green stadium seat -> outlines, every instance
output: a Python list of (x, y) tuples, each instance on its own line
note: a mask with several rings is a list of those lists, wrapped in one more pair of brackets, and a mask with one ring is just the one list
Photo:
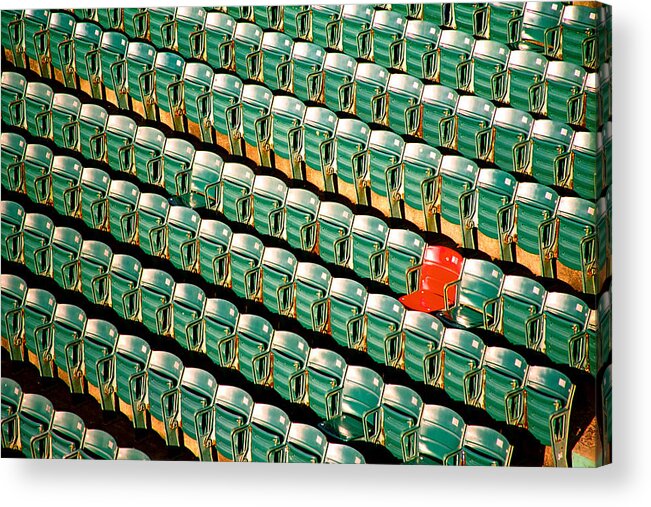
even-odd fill
[(128, 93), (131, 100), (130, 107), (136, 113), (148, 119), (156, 119), (155, 102), (155, 93), (154, 66), (157, 54), (156, 49), (150, 44), (146, 42), (132, 41), (128, 45), (126, 60), (126, 68)]
[(90, 167), (84, 167), (82, 171), (80, 188), (81, 190), (81, 214), (82, 218), (87, 225), (92, 228), (107, 231), (110, 229), (109, 224), (108, 195), (111, 182), (111, 178), (105, 171)]
[(101, 71), (100, 44), (103, 32), (101, 28), (98, 24), (90, 22), (79, 22), (75, 25), (74, 38), (75, 71), (78, 82), (78, 88), (92, 97), (98, 99), (102, 97), (101, 82)]
[(87, 429), (82, 446), (79, 452), (79, 459), (104, 460), (113, 460), (117, 459), (118, 451), (118, 446), (116, 440), (108, 433), (104, 431), (95, 429)]
[[(266, 119), (272, 109), (273, 95), (269, 89), (264, 86), (256, 84), (247, 84), (243, 87), (239, 118), (241, 125), (241, 130), (237, 137), (243, 141), (243, 148), (238, 147), (238, 152), (244, 154), (258, 165), (270, 167), (268, 144), (268, 140), (272, 133), (264, 129), (269, 125)], [(234, 125), (234, 118), (230, 117), (229, 121)]]
[(343, 7), (342, 5), (313, 5), (309, 7), (312, 20), (312, 41), (324, 48), (339, 50), (343, 49), (341, 43), (342, 29), (341, 22)]
[(541, 274), (545, 276), (552, 276), (552, 270), (551, 259), (545, 259), (543, 253), (554, 242), (554, 238), (549, 235), (550, 231), (549, 225), (554, 222), (554, 215), (559, 198), (555, 191), (546, 186), (535, 183), (519, 183), (513, 203), (503, 208), (498, 219), (502, 229), (501, 233), (505, 239), (504, 249), (502, 255), (503, 259), (512, 260), (512, 251), (510, 247), (514, 244), (517, 261), (530, 269), (536, 274)]
[(574, 289), (592, 294), (599, 293), (607, 275), (607, 250), (608, 238), (607, 211), (604, 206), (599, 206), (588, 200), (575, 197), (563, 197), (559, 200), (556, 212), (556, 220), (550, 233), (555, 235), (555, 244), (544, 254), (556, 257), (556, 277), (569, 283)]
[(120, 30), (124, 29), (124, 9), (97, 9), (97, 22), (105, 28), (103, 29)]
[[(8, 274), (1, 274), (0, 279), (2, 310), (1, 332), (2, 336), (2, 347), (6, 349), (9, 353), (9, 357), (13, 360), (23, 360), (24, 326), (24, 309), (28, 288), (24, 281), (20, 278), (14, 275)], [(3, 206), (7, 201), (3, 201)]]
[(406, 143), (403, 154), (402, 163), (402, 204), (404, 208), (404, 218), (417, 225), (421, 230), (438, 231), (438, 223), (435, 211), (435, 206), (439, 191), (439, 170), (442, 160), (442, 155), (437, 149), (423, 143)]
[(256, 24), (264, 29), (271, 29), (279, 31), (282, 31), (283, 19), (283, 6), (267, 6), (261, 5), (259, 6), (253, 6), (253, 20)]
[(54, 362), (57, 369), (57, 377), (65, 382), (73, 393), (82, 393), (84, 388), (84, 374), (83, 339), (87, 322), (87, 318), (85, 312), (77, 306), (66, 304), (57, 304), (53, 322), (54, 332)]
[(309, 425), (298, 423), (292, 423), (290, 427), (286, 445), (287, 449), (286, 454), (286, 459), (288, 463), (324, 463), (328, 445), (328, 441), (323, 433), (315, 427)]
[(118, 332), (116, 327), (107, 321), (95, 319), (88, 319), (85, 332), (83, 336), (83, 345), (84, 367), (87, 392), (101, 404), (102, 410), (109, 411), (115, 410), (116, 363), (115, 354), (118, 338)]
[[(368, 205), (367, 188), (365, 184), (366, 173), (368, 169), (368, 152), (371, 130), (367, 124), (360, 120), (347, 118), (339, 120), (334, 138), (330, 139), (327, 144), (321, 146), (322, 159), (322, 170), (325, 175), (336, 173), (337, 192), (355, 203)], [(324, 191), (334, 191), (331, 178), (326, 178)]]
[(233, 43), (232, 47), (234, 68), (232, 69), (244, 80), (258, 76), (260, 71), (259, 63), (261, 63), (256, 57), (261, 49), (262, 45), (263, 32), (261, 28), (253, 23), (242, 21), (237, 21), (233, 36)]
[(156, 48), (160, 48), (173, 49), (177, 49), (177, 24), (175, 18), (176, 8), (168, 7), (159, 7), (147, 9), (147, 14), (149, 29), (148, 37)]
[(486, 31), (481, 34), (481, 36), (507, 44), (512, 45), (518, 44), (521, 39), (521, 35), (523, 19), (524, 3), (515, 3), (511, 2), (505, 3), (487, 3), (485, 14), (482, 15), (487, 19), (479, 24), (486, 27)]
[(202, 461), (213, 461), (212, 449), (214, 445), (213, 434), (215, 430), (215, 422), (214, 405), (218, 389), (218, 385), (214, 376), (204, 370), (197, 368), (185, 368), (183, 374), (180, 385), (181, 400), (180, 407), (180, 414), (181, 428), (184, 434), (183, 445)]
[(74, 413), (62, 411), (56, 411), (52, 422), (51, 431), (51, 458), (56, 459), (68, 459), (77, 457), (80, 451), (86, 435), (86, 427), (83, 419)]
[[(563, 154), (559, 157), (563, 171), (567, 169), (567, 165), (572, 176), (571, 183), (566, 183), (580, 196), (586, 199), (597, 200), (605, 187), (612, 183), (612, 169), (611, 138), (605, 139), (601, 132), (576, 132), (572, 140), (571, 155)], [(610, 135), (606, 130), (606, 136)]]
[[(334, 189), (332, 174), (326, 174), (324, 162), (331, 160), (332, 141), (328, 141), (334, 137), (338, 119), (336, 115), (330, 110), (324, 107), (307, 107), (303, 118), (302, 129), (303, 158), (305, 167), (305, 179), (320, 189)], [(326, 72), (326, 82), (330, 72)]]
[(264, 33), (262, 37), (261, 48), (254, 58), (260, 61), (253, 66), (259, 68), (260, 74), (252, 77), (264, 83), (272, 90), (287, 90), (291, 83), (291, 68), (290, 62), (294, 42), (290, 36), (281, 32), (269, 31)]
[(359, 63), (357, 66), (354, 79), (355, 84), (354, 89), (354, 99), (355, 103), (354, 112), (363, 122), (387, 124), (387, 105), (388, 86), (390, 75), (386, 68), (374, 63)]
[(28, 213), (25, 217), (23, 231), (23, 239), (24, 251), (28, 253), (24, 257), (25, 266), (33, 273), (38, 275), (49, 276), (52, 270), (51, 260), (52, 254), (52, 241), (55, 227), (51, 219), (44, 215), (35, 213)]
[(303, 125), (306, 109), (305, 104), (297, 98), (286, 96), (275, 96), (269, 118), (270, 125), (261, 126), (260, 130), (267, 134), (267, 139), (262, 140), (270, 143), (274, 153), (274, 167), (280, 170), (288, 177), (294, 179), (302, 179), (303, 174), (301, 161), (304, 143), (303, 138)]
[(28, 458), (37, 459), (46, 459), (51, 457), (51, 429), (55, 412), (52, 403), (46, 398), (38, 394), (24, 394), (18, 411), (20, 432), (20, 443), (23, 455)]
[(343, 357), (333, 351), (326, 349), (312, 348), (308, 361), (308, 384), (309, 406), (321, 419), (329, 420), (341, 413), (341, 396), (343, 381), (347, 368), (347, 364)]
[[(476, 231), (474, 237), (470, 238), (472, 247), (478, 249), (494, 258), (501, 258), (502, 239), (500, 233), (501, 229), (499, 220), (500, 210), (512, 202), (516, 191), (517, 181), (513, 176), (499, 169), (481, 169), (476, 184), (475, 209), (465, 210), (469, 213), (463, 217), (464, 221)], [(474, 215), (469, 214), (474, 212)]]
[(198, 239), (201, 223), (201, 218), (195, 210), (182, 206), (171, 206), (168, 218), (168, 231), (169, 257), (170, 261), (176, 268), (194, 272), (199, 272), (199, 239)]
[(108, 210), (110, 229), (111, 234), (120, 242), (138, 244), (138, 232), (137, 211), (140, 193), (136, 185), (127, 181), (121, 180), (112, 180), (110, 184), (108, 196)]
[(296, 271), (294, 285), (296, 318), (303, 327), (312, 331), (323, 332), (329, 321), (329, 312), (328, 297), (332, 276), (326, 268), (318, 264), (306, 262), (299, 262)]
[(124, 319), (139, 321), (141, 317), (140, 312), (140, 278), (142, 275), (142, 266), (139, 260), (129, 255), (115, 254), (111, 262), (110, 273), (109, 277), (111, 285), (111, 306), (116, 313)]
[(299, 188), (289, 188), (287, 194), (285, 201), (285, 224), (283, 237), (288, 242), (290, 247), (312, 253), (315, 249), (318, 241), (319, 231), (317, 224), (317, 220), (320, 204), (319, 198), (313, 193), (307, 190)]
[(225, 73), (216, 73), (213, 82), (213, 101), (211, 118), (214, 135), (215, 143), (234, 155), (242, 155), (241, 141), (242, 133), (242, 115), (241, 100), (244, 87), (242, 81), (238, 76)]
[(484, 14), (486, 9), (486, 3), (480, 3), (466, 4), (460, 3), (443, 3), (441, 7), (442, 9), (442, 24), (447, 27), (482, 37), (485, 30), (481, 30), (482, 27), (480, 21), (485, 18)]
[(222, 158), (217, 154), (211, 151), (197, 150), (192, 163), (190, 192), (190, 196), (184, 196), (181, 200), (184, 204), (195, 209), (203, 209), (218, 210), (221, 203), (221, 195), (219, 189), (219, 184), (224, 163)]
[(147, 381), (147, 369), (152, 352), (148, 343), (143, 339), (136, 336), (120, 334), (118, 338), (115, 354), (116, 380), (116, 392), (119, 410), (132, 421), (134, 428), (140, 429), (147, 427), (146, 409)]
[(125, 33), (132, 39), (135, 38), (146, 38), (149, 26), (148, 17), (148, 9), (144, 8), (123, 8), (123, 24)]
[(424, 405), (419, 395), (412, 389), (399, 385), (386, 384), (382, 396), (382, 412), (384, 445), (394, 456), (406, 463), (414, 462), (418, 458), (419, 452), (419, 431)]
[(295, 256), (287, 250), (280, 248), (267, 247), (264, 251), (262, 262), (262, 300), (264, 304), (271, 312), (286, 316), (293, 316), (295, 313), (295, 278), (297, 266), (297, 261)]
[(55, 93), (52, 105), (52, 133), (54, 142), (58, 147), (71, 149), (79, 151), (79, 117), (82, 103), (76, 96), (64, 93)]
[(463, 440), (466, 429), (466, 425), (461, 416), (453, 410), (443, 406), (428, 404), (424, 405), (418, 433), (418, 457), (416, 463), (423, 465), (461, 465)]
[(381, 403), (384, 383), (380, 375), (369, 368), (349, 365), (347, 369), (343, 384), (340, 413), (336, 416), (319, 423), (319, 427), (327, 434), (346, 442), (358, 440), (374, 443), (380, 442), (382, 431), (382, 408)]
[(115, 460), (128, 460), (151, 461), (148, 455), (144, 452), (134, 448), (126, 448), (120, 447), (117, 454)]
[(506, 439), (503, 435), (493, 429), (481, 426), (474, 426), (468, 425), (465, 431), (463, 443), (463, 464), (467, 466), (509, 466), (513, 451), (513, 447)]
[(368, 58), (372, 50), (370, 34), (373, 18), (375, 12), (372, 5), (351, 4), (344, 5), (342, 13), (342, 23), (341, 27), (342, 33), (342, 44), (343, 52), (355, 58)]
[(139, 242), (140, 247), (145, 254), (161, 257), (168, 257), (168, 220), (170, 205), (166, 199), (158, 194), (148, 193), (142, 193), (138, 202), (137, 214)]
[(202, 350), (205, 338), (205, 325), (204, 312), (206, 301), (206, 296), (202, 289), (193, 284), (180, 282), (175, 285), (172, 301), (173, 335), (176, 341), (184, 348), (191, 351), (198, 351)]
[(597, 70), (602, 62), (606, 62), (607, 42), (606, 14), (604, 6), (568, 5), (563, 10), (559, 25), (545, 32), (545, 47), (546, 55), (568, 61), (592, 70)]
[(455, 89), (463, 87), (462, 69), (466, 66), (462, 63), (471, 58), (473, 47), (475, 41), (472, 35), (463, 31), (451, 30), (443, 30), (439, 39), (438, 47), (439, 69), (439, 77), (438, 82), (442, 85)]
[(479, 153), (477, 140), (478, 134), (491, 125), (497, 108), (488, 100), (473, 96), (461, 96), (458, 101), (454, 117), (445, 117), (440, 124), (441, 136), (444, 146), (456, 149), (463, 155), (470, 158), (475, 158)]
[(354, 57), (343, 53), (331, 52), (326, 54), (323, 71), (323, 102), (331, 109), (335, 111), (353, 112), (354, 100), (354, 78), (357, 68), (358, 63)]
[(310, 6), (306, 5), (284, 5), (282, 10), (283, 12), (283, 31), (295, 40), (296, 38), (310, 40), (311, 36), (311, 26), (312, 22), (311, 17)]
[(417, 19), (409, 19), (406, 24), (405, 37), (406, 41), (405, 46), (405, 70), (413, 76), (427, 80), (436, 80), (439, 76), (439, 55), (437, 51), (441, 31), (436, 22), (426, 16), (425, 20)]
[(119, 115), (109, 115), (105, 133), (106, 133), (107, 160), (109, 165), (113, 170), (132, 174), (136, 174), (135, 153), (134, 142), (138, 127), (135, 121), (128, 117)]
[(248, 381), (261, 385), (272, 385), (273, 380), (272, 369), (271, 343), (273, 338), (274, 330), (270, 323), (265, 319), (257, 315), (249, 314), (241, 314), (237, 327), (239, 363), (239, 370)]
[(370, 194), (370, 201), (375, 208), (380, 210), (387, 216), (394, 216), (399, 215), (398, 193), (401, 182), (401, 165), (405, 144), (401, 136), (391, 131), (373, 130), (369, 139), (368, 152), (361, 160), (362, 167), (356, 177), (359, 186), (368, 187), (360, 189), (360, 197), (367, 199), (366, 194)]
[(394, 367), (401, 368), (404, 363), (403, 351), (405, 338), (402, 330), (405, 314), (405, 308), (398, 300), (392, 297), (380, 294), (369, 294), (364, 314), (367, 322), (366, 352), (372, 359), (378, 363)]
[(1, 86), (2, 92), (2, 106), (1, 110), (2, 116), (2, 120), (9, 125), (24, 128), (26, 124), (26, 112), (25, 97), (27, 85), (27, 81), (21, 73), (5, 71), (2, 74), (2, 82)]
[(365, 464), (366, 462), (364, 456), (357, 450), (349, 446), (340, 444), (330, 443), (328, 446), (324, 462), (330, 464)]
[(3, 132), (0, 136), (0, 146), (2, 150), (2, 156), (0, 159), (0, 164), (2, 172), (2, 186), (8, 190), (24, 192), (26, 184), (25, 177), (25, 166), (24, 162), (27, 149), (27, 143), (22, 135), (11, 132)]
[(404, 318), (402, 330), (404, 334), (404, 369), (411, 378), (423, 383), (436, 386), (440, 384), (442, 347), (444, 327), (438, 318), (433, 315), (418, 311), (407, 311)]
[(226, 285), (229, 281), (230, 263), (229, 253), (232, 235), (231, 229), (226, 225), (221, 222), (213, 220), (202, 220), (200, 226), (198, 238), (199, 244), (199, 265), (200, 273), (204, 279), (211, 283), (222, 286)]
[(402, 70), (406, 70), (405, 60), (406, 48), (406, 37), (405, 37), (407, 21), (406, 17), (402, 14), (393, 10), (376, 10), (372, 20), (371, 31), (372, 60), (376, 63), (388, 69)]
[(545, 74), (546, 114), (550, 119), (575, 125), (580, 125), (584, 111), (586, 97), (584, 91), (586, 80), (587, 72), (578, 65), (567, 62), (550, 61)]
[(492, 99), (509, 105), (514, 108), (535, 113), (542, 113), (545, 100), (545, 85), (544, 76), (549, 62), (543, 55), (530, 51), (517, 50), (510, 53), (506, 69), (499, 72), (491, 79), (493, 88)]
[(600, 130), (606, 125), (610, 117), (612, 108), (611, 85), (611, 72), (609, 63), (603, 63), (598, 71), (587, 73), (583, 94), (577, 95), (577, 99), (582, 98), (585, 94), (585, 103), (579, 103), (576, 100), (573, 105), (578, 106), (577, 110), (581, 115), (575, 123), (578, 126), (583, 126), (592, 131)]
[(232, 236), (231, 245), (229, 250), (231, 279), (231, 286), (236, 295), (245, 299), (260, 300), (261, 296), (262, 284), (261, 279), (262, 273), (261, 269), (262, 259), (264, 252), (264, 245), (259, 239), (252, 235), (239, 233)]
[[(52, 75), (55, 80), (70, 88), (74, 88), (75, 68), (74, 37), (76, 23), (76, 19), (72, 14), (65, 12), (52, 12), (49, 19), (46, 32), (39, 31), (39, 39), (44, 36), (44, 42), (39, 41), (39, 46), (45, 50), (42, 56), (51, 59), (52, 71)], [(46, 42), (49, 38), (49, 47), (47, 42)]]
[(480, 337), (469, 331), (461, 329), (447, 328), (444, 334), (443, 342), (442, 367), (443, 387), (445, 391), (453, 400), (471, 404), (480, 395), (483, 388), (481, 376), (475, 373), (483, 368), (482, 364), (486, 348)]
[(236, 334), (237, 325), (239, 317), (239, 312), (236, 306), (232, 303), (223, 299), (209, 298), (206, 302), (204, 313), (205, 323), (205, 333), (204, 350), (206, 355), (218, 366), (232, 368), (237, 368), (236, 361), (238, 357)]
[(494, 163), (501, 169), (505, 171), (514, 172), (525, 166), (529, 152), (529, 142), (535, 123), (532, 116), (522, 111), (509, 108), (497, 108), (491, 124), (477, 134), (476, 145), (476, 154), (480, 159)]
[(419, 78), (402, 74), (392, 74), (389, 80), (387, 93), (388, 111), (388, 125), (396, 132), (402, 135), (414, 135), (422, 138), (421, 98), (425, 87)]
[(51, 138), (51, 111), (54, 93), (51, 87), (45, 83), (37, 82), (31, 82), (27, 84), (25, 96), (26, 124), (28, 131), (40, 137)]
[(347, 206), (333, 201), (325, 201), (320, 204), (317, 218), (318, 222), (318, 251), (320, 256), (323, 261), (341, 266), (347, 265), (349, 261), (351, 253), (351, 236), (353, 220), (355, 216)]
[[(235, 70), (234, 38), (235, 36), (236, 23), (234, 18), (224, 12), (220, 12), (212, 10), (207, 13), (205, 25), (205, 51), (206, 55), (211, 55), (211, 65), (216, 68)], [(247, 75), (241, 79), (247, 79)]]
[(363, 285), (350, 279), (342, 278), (333, 278), (331, 283), (329, 296), (330, 306), (330, 332), (335, 341), (342, 346), (354, 349), (364, 349), (366, 333), (366, 324), (365, 311), (368, 295), (367, 291)]
[(312, 101), (323, 102), (327, 100), (324, 88), (324, 67), (327, 54), (321, 46), (308, 42), (296, 42), (292, 51), (291, 64), (291, 70), (292, 90), (297, 97), (304, 101)]
[[(166, 51), (159, 51), (156, 55), (154, 67), (154, 85), (156, 93), (156, 103), (160, 121), (176, 131), (183, 131), (183, 76), (186, 63), (184, 59), (175, 53)], [(163, 9), (154, 9), (153, 11), (159, 12)]]
[(106, 136), (105, 132), (107, 125), (109, 115), (104, 107), (94, 104), (87, 103), (82, 105), (79, 116), (79, 143), (78, 147), (85, 158), (92, 160), (105, 161), (107, 156)]
[(590, 343), (595, 339), (588, 331), (592, 311), (582, 300), (575, 296), (558, 292), (549, 292), (547, 296), (541, 313), (528, 324), (531, 328), (529, 343), (529, 348), (542, 351), (553, 361), (560, 364), (568, 364), (573, 367), (589, 371), (591, 360), (590, 356), (596, 344)]
[(205, 26), (207, 15), (206, 9), (201, 7), (186, 7), (180, 6), (176, 9), (175, 18), (177, 37), (177, 51), (186, 58), (195, 58), (205, 60), (207, 56), (205, 49)]
[(218, 461), (244, 461), (248, 455), (251, 444), (251, 419), (254, 408), (253, 398), (245, 391), (235, 387), (220, 385), (218, 389), (215, 404), (215, 436)]
[(307, 365), (310, 349), (307, 341), (295, 333), (284, 331), (275, 331), (271, 345), (273, 358), (273, 387), (283, 398), (294, 403), (307, 403), (307, 384), (308, 378)]
[[(483, 365), (483, 380), (479, 380), (484, 384), (481, 395), (481, 404), (492, 418), (498, 421), (505, 421), (509, 424), (516, 424), (521, 421), (525, 410), (525, 400), (523, 388), (528, 366), (523, 356), (509, 349), (498, 347), (488, 347), (484, 356)], [(473, 378), (467, 382), (473, 382)]]
[(183, 79), (183, 91), (184, 109), (189, 133), (205, 142), (212, 142), (212, 133), (211, 118), (213, 114), (213, 86), (214, 72), (210, 66), (204, 63), (194, 62), (188, 62), (185, 67)]
[(23, 262), (24, 256), (24, 225), (26, 216), (23, 208), (16, 203), (8, 201), (2, 201), (0, 205), (0, 214), (1, 218), (0, 222), (2, 229), (2, 258), (9, 261), (18, 262)]
[(284, 460), (285, 447), (289, 433), (291, 422), (288, 415), (280, 409), (272, 405), (255, 403), (251, 417), (251, 444), (250, 457), (252, 462), (276, 462)]
[(165, 272), (157, 269), (143, 269), (140, 284), (142, 322), (151, 332), (166, 336), (172, 336), (172, 320), (171, 309), (175, 283), (171, 276)]
[[(426, 85), (423, 90), (422, 101), (422, 135), (423, 139), (429, 139), (431, 144), (438, 146), (449, 146), (456, 136), (456, 131), (452, 128), (454, 124), (455, 113), (459, 97), (458, 93), (451, 88), (439, 85)], [(474, 151), (470, 154), (474, 155)]]
[(180, 383), (184, 367), (181, 359), (170, 353), (162, 351), (152, 351), (147, 369), (147, 407), (149, 414), (151, 428), (163, 438), (168, 446), (179, 447), (179, 434), (178, 421), (181, 401), (180, 396)]
[(567, 458), (570, 416), (575, 389), (574, 383), (565, 375), (548, 367), (530, 366), (525, 383), (527, 409), (526, 414), (526, 421), (528, 429), (539, 442), (547, 446), (551, 446), (555, 466), (568, 466)]
[(492, 83), (498, 73), (504, 70), (506, 66), (510, 52), (508, 48), (505, 44), (492, 40), (477, 40), (473, 48), (472, 59), (466, 60), (460, 68), (460, 83), (463, 89), (467, 91), (472, 92), (481, 97), (488, 98), (492, 98)]
[[(493, 263), (477, 259), (465, 259), (461, 273), (458, 279), (445, 285), (446, 317), (467, 328), (483, 326), (485, 322), (493, 319), (494, 315), (486, 311), (488, 303), (500, 293), (504, 278), (502, 271)], [(451, 304), (448, 296), (450, 289), (457, 288), (453, 303)]]
[(476, 187), (480, 170), (477, 164), (467, 158), (452, 155), (443, 157), (440, 169), (440, 198), (439, 210), (440, 216), (440, 228), (441, 232), (452, 238), (456, 243), (466, 247), (472, 244), (471, 230), (468, 226), (468, 217), (472, 217), (476, 208)]
[[(2, 36), (3, 42), (2, 46), (3, 52), (7, 61), (18, 67), (25, 68), (30, 64), (25, 61), (24, 57), (26, 50), (25, 43), (23, 15), (25, 11), (5, 9), (2, 14)], [(47, 27), (47, 16), (49, 16), (49, 11), (40, 11), (46, 14), (45, 25), (41, 25), (43, 29)]]
[(253, 21), (254, 17), (254, 8), (251, 6), (228, 6), (224, 8), (226, 13), (227, 11), (234, 19), (246, 21)]
[(67, 156), (55, 156), (53, 161), (51, 173), (53, 204), (55, 210), (64, 216), (80, 217), (81, 213), (81, 179), (82, 167), (77, 159)]
[[(1, 380), (1, 426), (2, 448), (19, 450), (21, 443), (21, 438), (19, 421), (20, 409), (23, 397), (23, 392), (21, 386), (16, 382), (11, 379), (3, 377)], [(2, 275), (3, 277), (8, 275)]]
[(426, 242), (416, 233), (402, 229), (391, 229), (388, 236), (387, 243), (387, 276), (388, 284), (395, 293), (402, 294), (408, 294), (418, 289), (420, 284), (420, 272), (422, 265)]
[(561, 2), (526, 2), (524, 6), (521, 37), (520, 49), (533, 51), (540, 53), (546, 51), (547, 35), (554, 27), (558, 26), (561, 18), (564, 7)]
[(81, 291), (87, 299), (95, 304), (104, 305), (110, 305), (110, 268), (113, 255), (111, 249), (105, 243), (98, 241), (85, 240), (82, 246), (79, 259), (81, 286)]
[(72, 10), (78, 19), (85, 21), (98, 21), (98, 9), (90, 8), (92, 9), (74, 9)]
[(597, 311), (597, 317), (599, 324), (597, 332), (597, 345), (599, 353), (595, 361), (596, 365), (595, 371), (599, 371), (607, 361), (612, 349), (612, 298), (611, 291), (607, 290), (600, 296)]
[(54, 233), (52, 241), (52, 276), (55, 282), (61, 287), (70, 290), (79, 290), (81, 282), (80, 256), (81, 252), (83, 239), (80, 233), (74, 229), (66, 227), (56, 227)]
[[(121, 109), (128, 109), (127, 81), (128, 77), (126, 60), (129, 43), (128, 37), (123, 33), (117, 31), (104, 31), (101, 38), (99, 56), (101, 63), (101, 85), (105, 99)], [(113, 28), (104, 23), (103, 28), (106, 30)], [(108, 11), (116, 9), (105, 9)]]

